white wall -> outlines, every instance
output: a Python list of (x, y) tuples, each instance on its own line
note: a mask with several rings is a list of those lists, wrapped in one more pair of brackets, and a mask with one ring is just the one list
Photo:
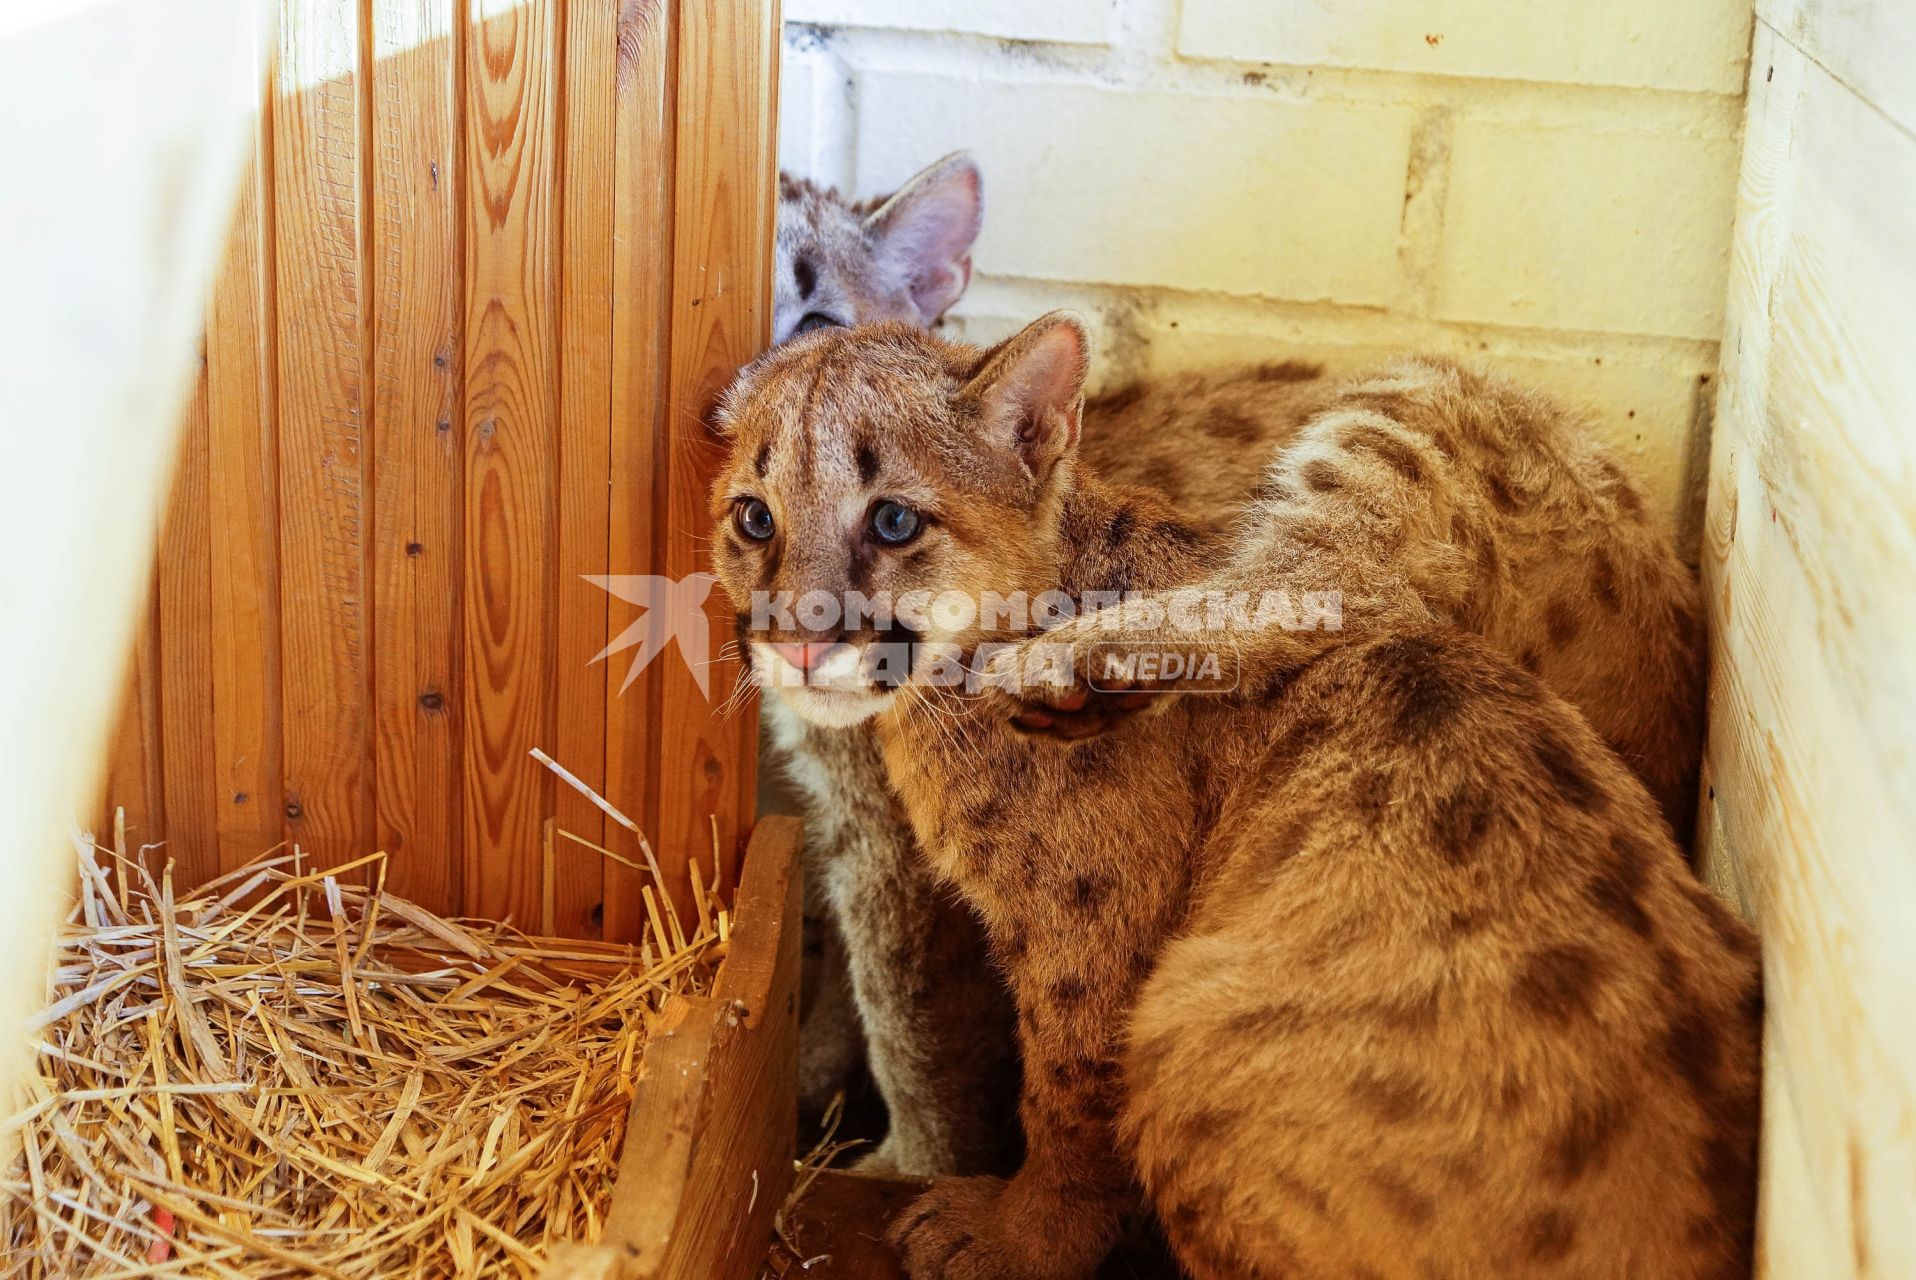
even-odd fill
[(945, 151), (969, 146), (985, 166), (988, 210), (974, 287), (957, 312), (965, 336), (988, 341), (1052, 305), (1074, 305), (1098, 322), (1106, 379), (1284, 351), (1351, 366), (1404, 346), (1480, 352), (1589, 408), (1689, 529), (1698, 506), (1717, 358), (1751, 17), (1745, 0), (1012, 0), (786, 0), (782, 163), (862, 196), (887, 190)]

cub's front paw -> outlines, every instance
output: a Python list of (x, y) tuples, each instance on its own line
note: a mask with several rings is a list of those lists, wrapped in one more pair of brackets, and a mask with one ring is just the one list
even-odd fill
[(1007, 1185), (1003, 1179), (988, 1177), (940, 1179), (933, 1188), (907, 1208), (888, 1233), (888, 1240), (899, 1253), (912, 1280), (1053, 1280), (1054, 1273), (1039, 1266), (1032, 1256), (1042, 1242), (1012, 1239), (999, 1208)]
[(1182, 657), (1182, 647), (1099, 625), (1094, 618), (1073, 622), (1020, 644), (994, 657), (989, 674), (1001, 715), (1022, 732), (1068, 740), (1091, 737), (1111, 730), (1162, 701), (1190, 665)]

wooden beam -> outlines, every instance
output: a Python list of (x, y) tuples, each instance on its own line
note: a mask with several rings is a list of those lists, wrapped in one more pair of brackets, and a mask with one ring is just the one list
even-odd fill
[(800, 936), (799, 823), (790, 818), (767, 818), (753, 832), (736, 901), (730, 948), (711, 996), (674, 998), (648, 1041), (604, 1236), (596, 1246), (574, 1246), (554, 1256), (545, 1280), (754, 1280), (766, 1257), (772, 1221), (791, 1185), (796, 1124), (797, 983)]
[(371, 8), (373, 165), (366, 200), (372, 225), (369, 300), (373, 315), (371, 428), (376, 457), (372, 491), (371, 566), (374, 696), (375, 839), (389, 857), (387, 887), (438, 912), (462, 911), (460, 697), (462, 438), (464, 184), (460, 47), (454, 37), (456, 0), (374, 0)]
[[(1778, 1279), (1916, 1275), (1916, 1021), (1910, 1015), (1916, 952), (1908, 922), (1916, 903), (1916, 650), (1916, 439), (1909, 427), (1916, 410), (1916, 317), (1907, 282), (1916, 278), (1916, 137), (1766, 22), (1758, 22), (1704, 544), (1713, 646), (1706, 807), (1711, 868), (1752, 910), (1763, 938), (1767, 1000), (1762, 1274)], [(1873, 21), (1889, 39), (1902, 20), (1893, 5), (1861, 3), (1843, 21)]]
[(367, 571), (369, 525), (367, 399), (366, 232), (362, 184), (367, 168), (364, 113), (368, 103), (356, 0), (282, 0), (282, 28), (276, 65), (273, 193), (276, 306), (279, 323), (277, 406), (280, 513), (281, 705), (287, 836), (326, 861), (344, 861), (364, 853), (373, 841), (372, 640)]
[[(628, 575), (659, 573), (658, 494), (666, 434), (672, 261), (671, 226), (674, 188), (674, 128), (676, 97), (675, 5), (623, 4), (619, 10), (615, 88), (612, 287), (611, 458), (607, 560), (601, 574)], [(660, 808), (659, 721), (664, 661), (632, 673), (633, 650), (626, 648), (603, 663), (606, 694), (606, 775), (608, 790), (657, 841)], [(604, 876), (603, 934), (608, 940), (631, 941), (641, 937), (644, 927), (643, 876), (608, 867)], [(629, 602), (609, 604), (604, 648), (617, 644), (638, 613)], [(612, 838), (629, 850), (633, 845), (621, 831)], [(661, 858), (675, 859), (675, 851), (660, 848)]]
[(212, 700), (220, 870), (234, 870), (278, 842), (285, 825), (282, 794), (279, 654), (278, 487), (274, 376), (276, 367), (272, 195), (272, 97), (262, 82), (252, 148), (220, 271), (213, 287), (206, 325), (210, 469)]

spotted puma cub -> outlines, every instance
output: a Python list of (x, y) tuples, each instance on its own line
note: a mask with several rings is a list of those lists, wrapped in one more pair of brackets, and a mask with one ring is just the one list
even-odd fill
[[(806, 1112), (817, 1115), (865, 1061), (889, 1114), (889, 1132), (865, 1167), (911, 1174), (978, 1172), (1000, 1166), (1016, 1144), (1016, 1066), (1011, 1007), (970, 910), (935, 882), (889, 789), (871, 728), (813, 723), (774, 694), (762, 706), (769, 757), (798, 795), (807, 825), (807, 940), (812, 952), (801, 1034), (800, 1095)], [(776, 238), (774, 337), (780, 341), (814, 330), (889, 319), (929, 328), (961, 294), (971, 275), (970, 250), (983, 220), (982, 177), (970, 157), (960, 152), (928, 167), (891, 195), (859, 203), (793, 175), (781, 175)], [(1298, 362), (1275, 361), (1202, 379), (1188, 375), (1118, 392), (1093, 406), (1087, 454), (1110, 471), (1193, 504), (1221, 528), (1245, 505), (1255, 480), (1254, 458), (1288, 437), (1322, 389), (1321, 368)]]
[(924, 853), (979, 914), (1016, 998), (1027, 1155), (1014, 1177), (941, 1179), (893, 1231), (917, 1280), (1060, 1280), (1091, 1275), (1142, 1192), (1192, 1276), (1719, 1277), (1747, 1272), (1752, 1221), (1759, 1000), (1753, 939), (1689, 874), (1652, 797), (1570, 704), (1505, 648), (1518, 634), (1472, 635), (1476, 586), (1604, 552), (1619, 610), (1658, 599), (1668, 573), (1617, 478), (1554, 409), (1504, 383), (1442, 362), (1414, 361), (1338, 389), (1304, 427), (1229, 544), (1146, 490), (1108, 483), (1077, 458), (1088, 342), (1075, 320), (1054, 314), (987, 352), (896, 325), (808, 335), (744, 371), (720, 412), (731, 458), (713, 492), (717, 570), (742, 613), (763, 590), (1079, 599), (1111, 588), (1153, 594), (1204, 581), (1344, 589), (1341, 632), (1241, 637), (1248, 677), (1231, 696), (1176, 696), (1154, 686), (1099, 690), (1069, 634), (1064, 690), (969, 697), (933, 677), (977, 678), (988, 641), (1018, 638), (962, 609), (919, 611), (908, 633), (942, 660), (893, 662), (895, 627), (823, 635), (773, 619), (747, 639), (754, 664), (780, 674), (789, 701), (822, 721), (869, 721)]
[[(775, 693), (763, 712), (772, 752), (802, 794), (809, 827), (808, 930), (826, 945), (817, 999), (808, 1007), (802, 1033), (801, 1093), (816, 1110), (840, 1087), (863, 1049), (891, 1116), (891, 1132), (872, 1165), (920, 1174), (984, 1170), (1013, 1139), (1002, 1119), (1016, 1070), (1009, 1053), (1009, 1010), (967, 910), (938, 889), (920, 859), (904, 815), (887, 788), (871, 728), (816, 723)], [(1484, 580), (1495, 587), (1454, 619), (1485, 634), (1578, 706), (1651, 788), (1680, 840), (1688, 841), (1701, 739), (1703, 661), (1700, 598), (1693, 577), (1671, 557), (1628, 480), (1605, 478), (1629, 520), (1621, 537), (1650, 539), (1643, 562), (1656, 571), (1621, 584), (1606, 553), (1503, 566)], [(939, 160), (890, 196), (858, 204), (801, 179), (783, 178), (778, 218), (775, 332), (780, 337), (882, 318), (929, 327), (963, 291), (982, 214), (982, 177), (963, 153)], [(1335, 394), (1338, 383), (1309, 362), (1274, 360), (1262, 364), (1182, 373), (1123, 387), (1086, 404), (1081, 454), (1105, 478), (1151, 487), (1214, 532), (1229, 526), (1253, 497), (1261, 464)], [(1500, 493), (1518, 499), (1538, 463), (1515, 456), (1499, 466)]]
[[(774, 695), (761, 706), (768, 755), (800, 799), (805, 823), (807, 980), (800, 1035), (800, 1104), (805, 1114), (817, 1117), (865, 1064), (888, 1113), (888, 1131), (864, 1167), (916, 1176), (1001, 1169), (1015, 1149), (1017, 1074), (1011, 1004), (971, 910), (940, 885), (922, 858), (887, 780), (871, 728), (812, 723)], [(888, 319), (929, 328), (961, 294), (970, 278), (970, 250), (982, 223), (982, 180), (976, 165), (961, 152), (927, 168), (889, 196), (859, 203), (791, 174), (781, 174), (775, 225), (774, 341), (826, 328)]]

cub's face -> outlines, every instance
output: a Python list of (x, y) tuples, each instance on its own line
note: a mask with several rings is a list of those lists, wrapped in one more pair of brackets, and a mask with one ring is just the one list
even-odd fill
[(775, 239), (773, 342), (817, 329), (892, 320), (929, 328), (963, 292), (971, 277), (970, 251), (982, 224), (981, 173), (969, 156), (959, 152), (928, 167), (889, 197), (854, 205), (833, 190), (781, 173)]
[(715, 568), (738, 613), (741, 642), (757, 680), (805, 719), (824, 726), (851, 725), (879, 712), (907, 684), (925, 678), (925, 645), (968, 647), (992, 630), (990, 617), (964, 604), (1042, 590), (1056, 565), (1055, 516), (1076, 441), (1087, 346), (1077, 320), (1054, 313), (990, 352), (944, 341), (901, 323), (812, 333), (777, 348), (744, 371), (726, 395), (718, 420), (731, 451), (712, 493)]

